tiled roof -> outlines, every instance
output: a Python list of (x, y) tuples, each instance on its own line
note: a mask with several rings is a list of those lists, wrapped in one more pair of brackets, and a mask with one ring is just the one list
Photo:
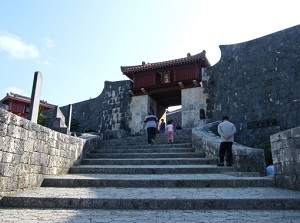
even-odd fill
[(203, 60), (204, 64), (204, 67), (208, 67), (211, 65), (210, 64), (206, 57), (206, 52), (204, 49), (201, 53), (194, 55), (190, 55), (186, 57), (172, 60), (154, 63), (151, 63), (133, 66), (121, 66), (121, 70), (125, 75), (128, 74), (155, 69), (172, 66), (182, 64)]
[[(12, 99), (17, 101), (21, 101), (25, 102), (30, 103), (31, 99), (32, 98), (21, 95), (10, 92), (11, 93), (7, 93), (7, 95), (1, 100), (0, 101), (1, 102), (3, 102), (9, 99)], [(42, 100), (40, 100), (40, 103), (45, 106), (50, 107), (55, 107), (56, 105), (51, 104), (46, 101)]]

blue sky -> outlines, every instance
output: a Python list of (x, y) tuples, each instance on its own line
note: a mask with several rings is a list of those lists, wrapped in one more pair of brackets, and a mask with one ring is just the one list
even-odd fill
[(42, 94), (41, 99), (60, 106), (78, 102), (96, 97), (103, 91), (104, 81), (128, 80), (120, 71), (120, 66), (140, 65), (143, 61), (150, 63), (185, 57), (187, 53), (196, 54), (206, 50), (209, 61), (214, 65), (220, 57), (219, 45), (233, 44), (250, 40), (287, 28), (300, 24), (300, 0), (288, 0), (282, 1), (272, 0), (142, 0), (0, 0), (0, 100), (9, 92), (17, 93), (27, 96), (31, 95), (32, 83), (35, 71), (39, 71), (43, 74)]

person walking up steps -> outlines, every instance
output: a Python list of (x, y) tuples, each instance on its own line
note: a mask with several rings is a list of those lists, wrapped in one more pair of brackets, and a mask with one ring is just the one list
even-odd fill
[(157, 128), (157, 126), (158, 118), (150, 112), (149, 112), (144, 121), (144, 129), (146, 126), (148, 137), (148, 144), (153, 144), (155, 143), (155, 139)]
[(174, 141), (174, 127), (172, 123), (170, 122), (172, 121), (168, 121), (167, 124), (167, 139), (169, 144), (170, 142), (173, 143)]
[(219, 161), (218, 166), (224, 166), (224, 161), (225, 155), (226, 153), (226, 164), (227, 166), (231, 166), (232, 164), (232, 147), (234, 140), (234, 135), (236, 132), (236, 128), (234, 124), (230, 122), (228, 116), (223, 116), (222, 120), (223, 120), (218, 126), (218, 132), (221, 137), (221, 141), (219, 149)]
[(165, 133), (166, 122), (165, 124), (164, 119), (161, 119), (161, 122), (159, 130), (160, 130), (160, 133)]

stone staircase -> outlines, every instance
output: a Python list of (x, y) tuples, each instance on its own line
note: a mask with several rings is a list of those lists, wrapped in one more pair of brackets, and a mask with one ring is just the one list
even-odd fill
[(191, 130), (176, 131), (174, 144), (167, 144), (165, 134), (158, 134), (155, 145), (147, 145), (146, 136), (140, 136), (102, 141), (99, 147), (88, 153), (86, 158), (81, 161), (81, 165), (72, 167), (68, 175), (50, 176), (44, 179), (41, 187), (31, 189), (4, 197), (2, 201), (4, 207), (33, 208), (104, 209), (159, 210), (167, 210), (172, 209), (183, 210), (279, 210), (300, 209), (300, 191), (295, 191), (275, 188), (273, 179), (266, 177), (261, 177), (256, 173), (236, 173), (233, 167), (217, 167), (215, 159), (205, 158), (203, 154), (196, 153), (191, 147)]

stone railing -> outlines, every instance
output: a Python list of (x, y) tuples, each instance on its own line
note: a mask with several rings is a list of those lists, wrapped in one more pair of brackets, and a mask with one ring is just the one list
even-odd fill
[(45, 176), (49, 175), (64, 174), (68, 173), (70, 167), (77, 164), (80, 160), (85, 151), (97, 146), (98, 140), (96, 136), (84, 139), (63, 134), (37, 124), (33, 123), (26, 119), (20, 117), (0, 108), (0, 195), (8, 192), (17, 191), (22, 189), (40, 186)]
[[(266, 176), (266, 169), (264, 151), (265, 150), (248, 147), (234, 142), (232, 149), (233, 159), (233, 167), (239, 172), (258, 172), (262, 176)], [(219, 146), (221, 141), (221, 138), (213, 133), (211, 129), (216, 127), (220, 122), (213, 122), (208, 124), (202, 125), (192, 129), (192, 144), (196, 151), (205, 155), (205, 157), (218, 159)]]
[(297, 128), (290, 129), (270, 136), (272, 155), (274, 165), (275, 175), (275, 185), (278, 187), (282, 187), (284, 188), (300, 190), (300, 127), (295, 127)]

